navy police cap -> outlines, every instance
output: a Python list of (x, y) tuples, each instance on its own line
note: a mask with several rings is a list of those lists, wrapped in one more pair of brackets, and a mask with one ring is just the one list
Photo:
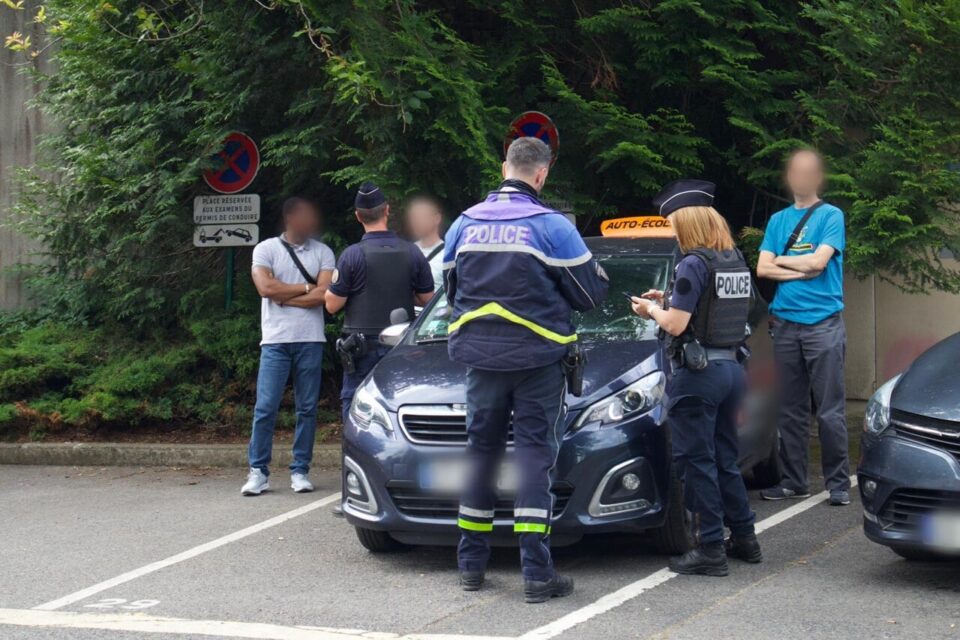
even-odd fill
[(367, 181), (362, 184), (358, 190), (355, 200), (355, 207), (358, 209), (373, 209), (381, 205), (386, 202), (386, 198), (378, 186), (371, 182)]
[(679, 209), (692, 206), (713, 206), (715, 188), (715, 184), (708, 181), (693, 179), (681, 179), (667, 184), (654, 199), (652, 204), (658, 209), (658, 214), (665, 217)]

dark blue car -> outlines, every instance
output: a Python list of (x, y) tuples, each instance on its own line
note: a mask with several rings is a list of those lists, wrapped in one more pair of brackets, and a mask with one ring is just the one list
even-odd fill
[(892, 548), (898, 554), (908, 559), (930, 559), (940, 556), (960, 556), (960, 372), (960, 332), (936, 344), (915, 360), (906, 371), (883, 384), (868, 402), (864, 422), (858, 478), (864, 509), (864, 531), (869, 539)]
[[(633, 314), (620, 291), (635, 293), (666, 288), (679, 255), (674, 238), (587, 238), (587, 243), (609, 274), (611, 294), (602, 307), (577, 318), (578, 333), (588, 357), (582, 398), (567, 396), (566, 431), (557, 463), (554, 486), (555, 499), (552, 541), (557, 545), (573, 543), (586, 534), (606, 532), (650, 532), (658, 548), (666, 553), (681, 553), (692, 544), (690, 519), (681, 502), (681, 483), (672, 469), (669, 424), (663, 393), (670, 373), (654, 324)], [(463, 451), (466, 443), (465, 368), (449, 360), (445, 335), (449, 317), (445, 297), (440, 293), (410, 326), (387, 328), (381, 340), (397, 344), (375, 368), (357, 393), (344, 428), (343, 462), (344, 512), (349, 523), (355, 526), (360, 542), (371, 551), (387, 551), (404, 544), (455, 544), (458, 538), (457, 518)], [(769, 420), (743, 420), (741, 466), (763, 476), (776, 475), (777, 435)], [(510, 447), (500, 481), (502, 496), (496, 507), (494, 543), (514, 544)]]

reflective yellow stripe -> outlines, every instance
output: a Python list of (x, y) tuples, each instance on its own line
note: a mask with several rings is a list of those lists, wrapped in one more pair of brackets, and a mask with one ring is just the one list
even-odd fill
[(541, 523), (514, 523), (514, 533), (539, 533), (550, 534), (550, 527)]
[(464, 314), (448, 326), (448, 333), (452, 333), (468, 322), (483, 316), (494, 315), (520, 325), (549, 340), (563, 344), (573, 343), (578, 339), (576, 334), (565, 336), (552, 331), (534, 323), (506, 309), (500, 303), (492, 302), (486, 304), (479, 308)]
[(459, 518), (458, 521), (458, 526), (463, 529), (481, 532), (489, 532), (493, 530), (493, 523), (479, 523)]

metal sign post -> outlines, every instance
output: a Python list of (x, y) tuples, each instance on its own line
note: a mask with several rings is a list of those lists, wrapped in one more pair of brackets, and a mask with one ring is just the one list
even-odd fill
[(235, 247), (228, 247), (226, 254), (226, 266), (225, 289), (224, 295), (225, 303), (225, 309), (228, 313), (231, 309), (233, 301), (234, 280), (235, 262)]

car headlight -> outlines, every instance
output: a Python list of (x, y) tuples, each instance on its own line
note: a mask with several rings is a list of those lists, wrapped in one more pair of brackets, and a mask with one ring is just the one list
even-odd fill
[(614, 424), (636, 415), (650, 411), (660, 402), (663, 396), (665, 384), (665, 377), (661, 370), (647, 375), (617, 392), (604, 398), (585, 409), (573, 426), (574, 431), (590, 423), (598, 422), (602, 425)]
[(358, 428), (368, 431), (373, 427), (378, 426), (386, 433), (392, 432), (392, 426), (387, 412), (371, 390), (377, 388), (371, 382), (359, 388), (356, 392), (351, 403), (349, 414), (353, 422)]
[(892, 392), (902, 375), (897, 375), (880, 386), (871, 397), (867, 404), (864, 420), (864, 431), (871, 434), (878, 435), (890, 426), (890, 404)]

